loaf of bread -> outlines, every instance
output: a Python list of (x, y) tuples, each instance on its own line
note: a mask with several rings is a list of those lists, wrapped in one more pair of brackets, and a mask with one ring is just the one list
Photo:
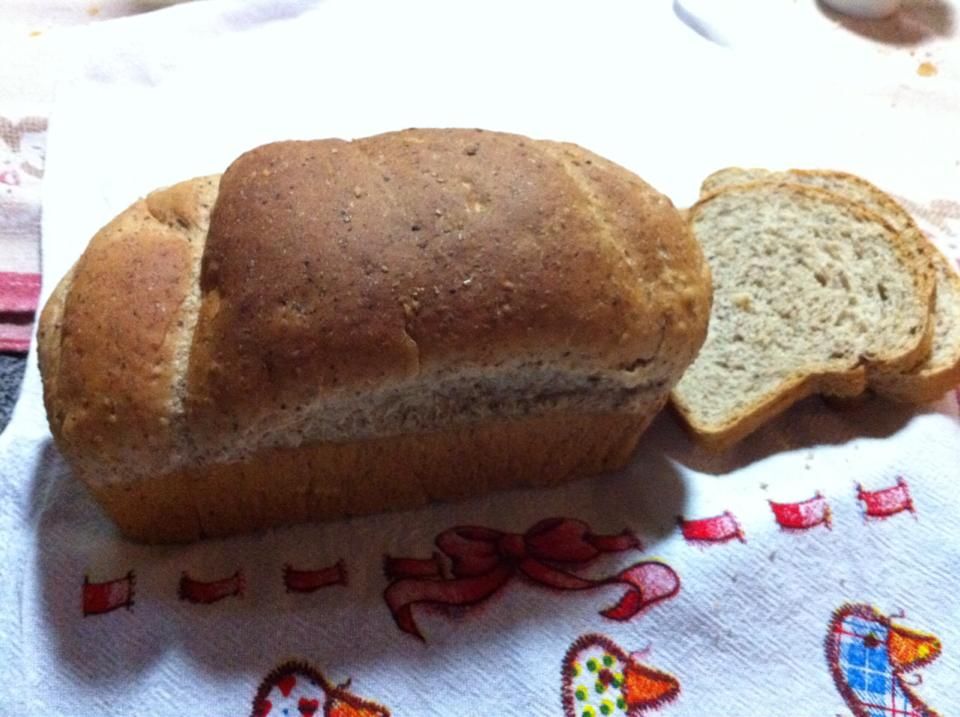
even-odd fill
[(705, 443), (721, 448), (736, 442), (802, 398), (815, 393), (846, 397), (857, 396), (879, 377), (910, 373), (929, 356), (934, 333), (935, 277), (926, 248), (859, 203), (817, 186), (788, 182), (760, 181), (751, 183), (733, 183), (703, 197), (687, 214), (695, 235), (703, 247), (714, 276), (715, 296), (708, 337), (702, 351), (673, 391), (672, 403), (693, 432)]
[(670, 201), (628, 171), (576, 146), (478, 130), (409, 130), (352, 141), (280, 142), (256, 148), (237, 159), (222, 175), (190, 180), (140, 199), (102, 229), (50, 297), (39, 323), (39, 353), (49, 424), (61, 453), (125, 535), (149, 542), (186, 541), (296, 522), (398, 509), (520, 485), (544, 485), (621, 467), (704, 340), (712, 296), (708, 268), (689, 229)]

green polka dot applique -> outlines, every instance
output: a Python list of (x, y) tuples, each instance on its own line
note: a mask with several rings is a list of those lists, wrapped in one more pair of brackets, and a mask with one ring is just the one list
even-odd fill
[(651, 714), (650, 710), (657, 711), (661, 705), (676, 698), (681, 689), (677, 678), (646, 665), (604, 636), (590, 634), (581, 637), (570, 646), (562, 664), (564, 717), (636, 717)]

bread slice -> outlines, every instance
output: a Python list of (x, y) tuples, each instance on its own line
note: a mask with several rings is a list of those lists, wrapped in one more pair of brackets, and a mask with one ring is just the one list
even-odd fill
[(878, 371), (870, 376), (870, 388), (880, 395), (902, 402), (923, 402), (937, 399), (946, 391), (960, 383), (960, 277), (947, 259), (919, 229), (907, 211), (894, 199), (874, 185), (852, 174), (828, 170), (792, 170), (777, 172), (761, 169), (726, 168), (712, 174), (701, 184), (701, 197), (725, 187), (756, 181), (792, 182), (826, 189), (858, 202), (884, 219), (908, 241), (914, 244), (933, 266), (935, 279), (935, 304), (931, 348), (928, 358), (910, 371)]
[(694, 432), (708, 443), (722, 446), (738, 440), (803, 397), (819, 392), (853, 396), (864, 390), (868, 371), (909, 369), (923, 358), (932, 297), (932, 277), (909, 242), (877, 215), (833, 193), (818, 188), (786, 183), (759, 182), (727, 187), (707, 196), (691, 208), (688, 216), (695, 235), (703, 247), (714, 278), (714, 301), (706, 344), (672, 393), (673, 404)]

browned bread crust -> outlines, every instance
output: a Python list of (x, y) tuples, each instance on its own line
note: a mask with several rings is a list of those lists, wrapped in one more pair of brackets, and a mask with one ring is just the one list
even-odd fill
[[(282, 142), (257, 148), (236, 160), (222, 177), (198, 178), (155, 193), (134, 204), (95, 236), (84, 255), (52, 295), (41, 318), (40, 355), (50, 427), (63, 453), (127, 532), (147, 540), (179, 540), (276, 524), (253, 515), (163, 524), (163, 512), (144, 507), (179, 501), (181, 481), (195, 480), (194, 500), (252, 505), (266, 492), (283, 502), (312, 485), (335, 485), (345, 470), (384, 500), (316, 506), (287, 520), (389, 509), (412, 504), (384, 489), (389, 479), (418, 501), (474, 491), (456, 482), (503, 485), (545, 481), (616, 467), (697, 352), (704, 338), (711, 296), (708, 269), (687, 225), (667, 199), (625, 170), (578, 147), (477, 130), (409, 130), (353, 141)], [(586, 442), (556, 466), (529, 446), (536, 441), (527, 428), (555, 423), (582, 432)], [(406, 451), (429, 444), (422, 463), (378, 450), (381, 441), (400, 441)], [(447, 473), (441, 490), (420, 490), (417, 484), (428, 463)], [(590, 430), (592, 420), (630, 427), (612, 437)], [(586, 459), (611, 441), (619, 447), (603, 459)], [(289, 456), (282, 477), (268, 467), (280, 455)], [(188, 503), (177, 514), (196, 514), (200, 506)]]
[(447, 431), (397, 436), (346, 443), (316, 443), (296, 448), (268, 448), (243, 461), (192, 468), (136, 481), (94, 484), (93, 493), (125, 535), (146, 542), (183, 542), (209, 536), (222, 536), (289, 524), (418, 507), (434, 500), (456, 500), (492, 491), (527, 486), (553, 486), (569, 479), (617, 469), (625, 464), (658, 407), (650, 406), (646, 414), (568, 415), (488, 421)]

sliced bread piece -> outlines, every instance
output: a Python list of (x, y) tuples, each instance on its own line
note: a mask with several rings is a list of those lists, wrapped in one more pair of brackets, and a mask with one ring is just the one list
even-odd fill
[(727, 186), (757, 181), (793, 182), (823, 188), (859, 202), (885, 220), (908, 241), (913, 243), (933, 267), (935, 280), (935, 303), (930, 352), (926, 359), (909, 371), (889, 371), (881, 369), (871, 373), (869, 384), (875, 392), (888, 398), (904, 402), (923, 402), (937, 399), (950, 389), (960, 384), (960, 277), (947, 259), (923, 233), (906, 210), (895, 200), (873, 184), (852, 174), (828, 170), (792, 170), (777, 172), (761, 169), (727, 168), (711, 174), (701, 185), (702, 196)]
[(916, 260), (914, 249), (879, 216), (833, 193), (809, 186), (760, 182), (724, 188), (702, 199), (688, 212), (691, 225), (705, 252), (713, 274), (714, 302), (706, 343), (673, 392), (671, 401), (692, 430), (707, 443), (721, 446), (736, 441), (805, 396), (822, 391), (854, 396), (865, 388), (864, 367), (911, 367), (921, 358), (932, 293), (930, 276)]
[(920, 403), (938, 399), (948, 390), (960, 385), (960, 277), (943, 255), (938, 252), (934, 257), (936, 276), (936, 306), (932, 347), (928, 358), (912, 370), (881, 372), (870, 378), (870, 387), (879, 394), (891, 399), (903, 402)]
[(789, 172), (775, 172), (769, 169), (759, 168), (727, 167), (716, 171), (706, 177), (702, 182), (700, 188), (700, 195), (701, 199), (719, 190), (737, 185), (765, 181), (782, 179)]

